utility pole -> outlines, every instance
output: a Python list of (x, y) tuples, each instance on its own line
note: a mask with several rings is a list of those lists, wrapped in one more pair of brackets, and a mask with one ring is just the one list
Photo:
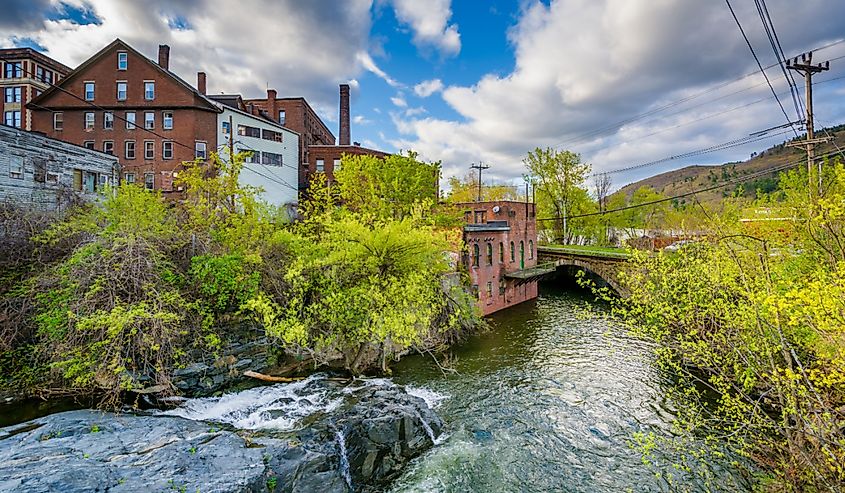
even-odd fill
[(477, 202), (481, 202), (482, 194), (482, 171), (487, 169), (491, 166), (485, 165), (481, 162), (478, 164), (473, 163), (469, 168), (478, 170), (478, 185), (477, 198)]
[[(815, 65), (812, 61), (813, 52), (808, 52), (800, 56), (800, 64), (799, 57), (786, 61), (787, 68), (804, 74), (805, 84), (806, 114), (806, 121), (807, 137), (803, 145), (806, 146), (808, 174), (808, 187), (811, 200), (813, 196), (813, 186), (812, 171), (814, 167), (815, 157), (815, 144), (830, 141), (830, 138), (824, 138), (816, 139), (814, 135), (813, 105), (812, 88), (812, 78), (813, 74), (829, 70), (829, 61)], [(822, 178), (821, 161), (818, 164), (818, 195), (820, 196), (822, 192)], [(799, 147), (803, 143), (796, 142), (789, 145), (795, 147)]]
[(228, 142), (230, 157), (229, 155), (230, 164), (234, 163), (234, 152), (233, 129), (233, 120), (232, 115), (229, 115), (229, 137)]

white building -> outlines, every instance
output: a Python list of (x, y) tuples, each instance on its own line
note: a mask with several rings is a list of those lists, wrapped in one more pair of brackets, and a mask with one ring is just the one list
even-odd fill
[(240, 183), (263, 188), (260, 198), (271, 205), (287, 208), (291, 213), (297, 204), (298, 194), (300, 135), (286, 128), (264, 115), (250, 113), (244, 105), (242, 98), (237, 95), (208, 95), (223, 111), (218, 116), (218, 131), (217, 140), (221, 157), (225, 158), (228, 154), (225, 149), (229, 144), (231, 138), (233, 147), (236, 153), (246, 151), (252, 152), (240, 174)]

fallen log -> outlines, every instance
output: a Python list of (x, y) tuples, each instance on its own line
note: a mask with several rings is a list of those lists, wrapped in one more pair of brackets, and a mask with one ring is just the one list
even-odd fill
[[(247, 370), (242, 374), (245, 376), (268, 382), (281, 383), (289, 383), (303, 380), (308, 377), (303, 376), (299, 377), (283, 377), (273, 376), (257, 372), (251, 370)], [(327, 378), (328, 381), (343, 382), (351, 380), (350, 378), (338, 378)]]

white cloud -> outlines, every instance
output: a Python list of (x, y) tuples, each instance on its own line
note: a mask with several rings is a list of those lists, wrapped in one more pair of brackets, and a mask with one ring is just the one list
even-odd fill
[(395, 96), (390, 98), (391, 102), (396, 106), (401, 107), (407, 107), (407, 103), (403, 96), (404, 95), (399, 94)]
[(433, 47), (446, 56), (455, 56), (461, 51), (461, 42), (457, 24), (448, 24), (452, 15), (451, 6), (451, 0), (392, 0), (397, 19), (410, 27), (413, 32), (413, 42), (419, 48)]
[(361, 115), (357, 115), (352, 118), (352, 122), (356, 124), (359, 124), (364, 125), (372, 123), (372, 121), (368, 119)]
[(421, 115), (427, 113), (427, 110), (423, 107), (415, 107), (413, 108), (408, 108), (404, 113), (405, 117), (411, 117)]
[(356, 54), (356, 58), (363, 68), (380, 78), (393, 87), (404, 87), (401, 83), (391, 77), (381, 69), (377, 65), (367, 51), (361, 51)]
[[(395, 147), (418, 150), (423, 158), (443, 161), (446, 175), (463, 173), (467, 163), (480, 160), (491, 163), (490, 178), (516, 179), (525, 171), (521, 160), (533, 147), (559, 146), (579, 151), (598, 170), (609, 170), (731, 140), (756, 130), (783, 123), (783, 117), (773, 100), (695, 123), (694, 119), (765, 97), (768, 88), (764, 85), (689, 112), (672, 115), (667, 112), (584, 137), (583, 133), (624, 119), (754, 71), (756, 66), (724, 5), (705, 2), (634, 0), (556, 0), (547, 5), (539, 1), (526, 3), (520, 19), (508, 35), (515, 52), (514, 71), (505, 75), (487, 74), (472, 86), (450, 86), (443, 89), (443, 99), (460, 117), (453, 119), (392, 115), (401, 137), (392, 141)], [(835, 19), (845, 18), (845, 3), (831, 12), (824, 2), (810, 2), (795, 21), (779, 23), (779, 34), (788, 53), (797, 53), (841, 37), (841, 28)], [(771, 0), (768, 7), (775, 21), (796, 15), (787, 0)], [(755, 85), (762, 79), (757, 76), (676, 108), (682, 110), (703, 100), (729, 94), (746, 84)], [(746, 148), (741, 148), (702, 158), (700, 162), (714, 162), (746, 156)], [(811, 33), (799, 26), (812, 21), (814, 15), (823, 19)], [(769, 75), (782, 91), (786, 84), (774, 69)], [(754, 19), (753, 7), (743, 6), (742, 18)], [(766, 41), (761, 31), (751, 42), (762, 47)], [(774, 142), (760, 142), (749, 150), (759, 150)], [(660, 167), (644, 169), (646, 175), (661, 171)], [(653, 136), (646, 136), (661, 128), (672, 129)], [(673, 162), (663, 167), (679, 167), (687, 163)]]
[(437, 92), (443, 90), (443, 82), (439, 79), (434, 79), (430, 80), (427, 80), (419, 83), (414, 86), (414, 91), (418, 96), (423, 98), (428, 97)]

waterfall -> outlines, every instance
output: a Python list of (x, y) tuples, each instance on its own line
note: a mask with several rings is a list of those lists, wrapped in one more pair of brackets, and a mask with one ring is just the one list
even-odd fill
[(429, 424), (428, 424), (418, 411), (416, 414), (420, 421), (427, 434), (431, 440), (434, 445), (438, 445), (440, 442), (437, 437), (435, 437), (433, 430)]
[(336, 437), (339, 451), (340, 465), (340, 471), (350, 490), (353, 491), (352, 479), (350, 473), (349, 460), (348, 462), (347, 452), (344, 435), (340, 430), (336, 430)]

